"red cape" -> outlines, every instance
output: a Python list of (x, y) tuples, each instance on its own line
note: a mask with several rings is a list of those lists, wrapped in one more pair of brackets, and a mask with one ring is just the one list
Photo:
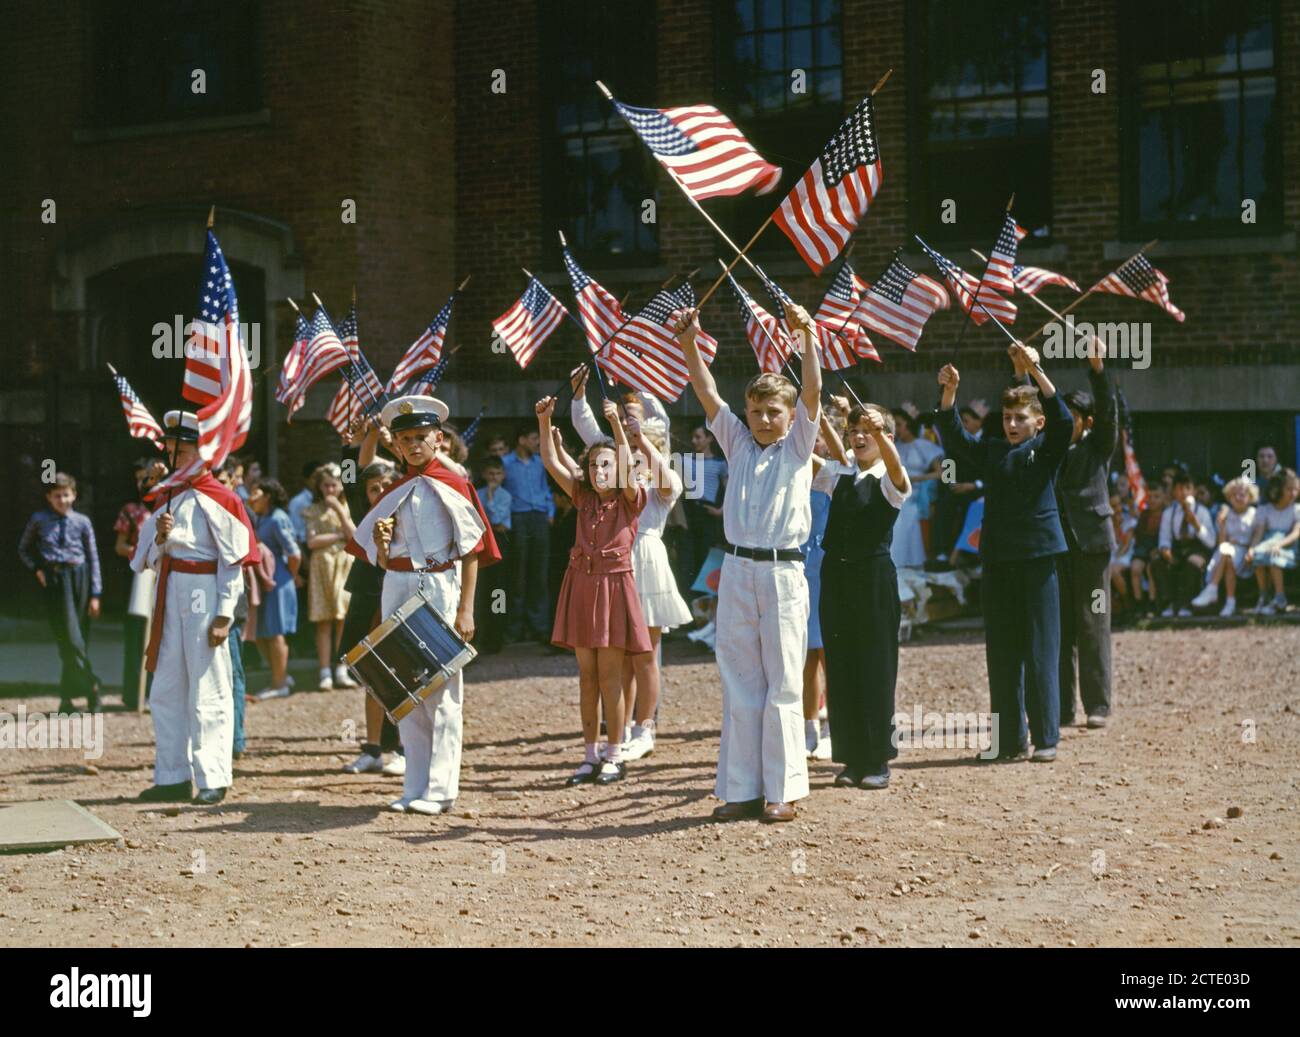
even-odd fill
[[(502, 560), (502, 556), (496, 541), (492, 527), (475, 489), (467, 480), (449, 469), (435, 458), (421, 470), (408, 465), (406, 475), (389, 486), (375, 503), (379, 502), (417, 476), (424, 475), (443, 483), (465, 497), (473, 504), (485, 531), (471, 553), (477, 554), (479, 569), (484, 568)], [(368, 561), (365, 551), (353, 537), (344, 548), (355, 557)]]
[[(260, 555), (256, 534), (243, 501), (240, 497), (205, 470), (181, 487), (173, 488), (171, 496), (177, 496), (188, 487), (206, 495), (230, 513), (243, 524), (249, 534), (249, 551), (242, 561), (242, 566), (252, 566), (260, 563)], [(166, 506), (167, 496), (158, 497), (151, 494), (145, 498), (154, 502), (156, 511), (160, 508)]]

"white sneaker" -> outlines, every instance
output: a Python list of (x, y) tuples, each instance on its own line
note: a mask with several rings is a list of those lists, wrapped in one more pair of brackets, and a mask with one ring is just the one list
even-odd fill
[(1278, 594), (1273, 598), (1272, 605), (1276, 613), (1281, 614), (1286, 612), (1289, 606), (1286, 598), (1284, 594)]
[(406, 772), (406, 760), (404, 755), (397, 753), (392, 753), (388, 761), (382, 764), (382, 772), (384, 775), (396, 777), (404, 776)]
[(1224, 605), (1218, 614), (1222, 617), (1228, 617), (1234, 615), (1236, 610), (1236, 602), (1235, 597), (1229, 596), (1226, 600)]
[(318, 686), (318, 690), (323, 691), (329, 691), (334, 690), (334, 684), (332, 678), (327, 675), (319, 679)]
[(811, 759), (814, 755), (820, 740), (820, 733), (818, 721), (815, 718), (810, 720), (805, 720), (805, 745), (807, 754)]
[(356, 682), (352, 679), (346, 668), (342, 663), (335, 667), (333, 678), (334, 686), (340, 688), (354, 688), (358, 686)]
[(1180, 618), (1184, 618), (1191, 617), (1193, 614), (1189, 608), (1184, 607), (1178, 610), (1177, 615)]
[(1161, 613), (1161, 618), (1171, 618), (1175, 615), (1173, 606), (1167, 606)]
[(399, 813), (404, 813), (408, 812), (412, 801), (401, 798), (391, 802), (388, 806), (388, 810)]
[(650, 720), (644, 725), (634, 724), (631, 730), (631, 738), (624, 744), (621, 757), (625, 760), (638, 760), (653, 753), (655, 746), (655, 728), (654, 721)]
[(1217, 582), (1206, 586), (1191, 602), (1192, 607), (1197, 608), (1206, 608), (1218, 602), (1219, 588)]
[(431, 816), (441, 814), (449, 811), (453, 802), (448, 802), (419, 799), (410, 800), (406, 812)]
[(291, 692), (291, 687), (287, 684), (277, 688), (267, 688), (251, 697), (255, 700), (253, 701), (260, 702), (274, 699), (290, 697)]
[(829, 736), (819, 737), (818, 743), (812, 754), (813, 758), (819, 760), (828, 760), (832, 758), (832, 748)]
[(1267, 602), (1256, 606), (1253, 614), (1265, 616), (1271, 616), (1276, 614), (1276, 606), (1271, 602)]
[(343, 769), (345, 773), (356, 774), (375, 772), (382, 768), (382, 759), (363, 751), (356, 760), (349, 764), (345, 765)]
[(699, 643), (707, 643), (711, 645), (715, 630), (715, 622), (710, 622), (704, 626), (687, 634), (689, 640)]

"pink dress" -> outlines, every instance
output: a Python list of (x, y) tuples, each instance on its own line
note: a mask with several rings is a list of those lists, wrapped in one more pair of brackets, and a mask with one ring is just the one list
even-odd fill
[(636, 534), (639, 515), (646, 503), (646, 490), (638, 488), (635, 501), (629, 501), (622, 490), (605, 502), (585, 484), (574, 482), (574, 501), (577, 513), (575, 542), (559, 593), (552, 643), (567, 648), (620, 647), (633, 654), (651, 651), (651, 644), (632, 570), (631, 551)]

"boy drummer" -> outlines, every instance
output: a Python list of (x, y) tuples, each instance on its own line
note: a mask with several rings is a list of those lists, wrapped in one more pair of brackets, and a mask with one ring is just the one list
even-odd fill
[[(449, 414), (446, 404), (430, 396), (405, 396), (388, 402), (380, 415), (406, 468), (405, 476), (386, 490), (358, 526), (346, 550), (385, 570), (380, 611), (385, 619), (421, 590), (436, 611), (468, 642), (474, 635), (473, 601), (479, 567), (501, 560), (490, 525), (472, 485), (437, 459), (443, 440), (441, 426)], [(393, 811), (435, 815), (450, 811), (457, 796), (461, 752), (463, 678), (460, 672), (400, 720), (399, 728), (407, 762), (402, 797), (389, 805)]]

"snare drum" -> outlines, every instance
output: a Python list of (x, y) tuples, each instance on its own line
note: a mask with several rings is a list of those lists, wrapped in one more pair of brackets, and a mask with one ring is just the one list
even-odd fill
[(439, 690), (476, 655), (476, 651), (449, 626), (423, 595), (416, 593), (345, 655), (344, 661), (353, 677), (381, 704), (395, 724), (424, 700)]

